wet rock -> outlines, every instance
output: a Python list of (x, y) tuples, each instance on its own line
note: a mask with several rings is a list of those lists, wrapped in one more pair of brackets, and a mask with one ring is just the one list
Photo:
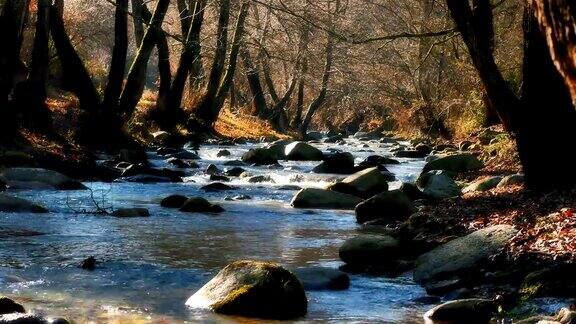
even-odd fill
[(246, 163), (257, 165), (268, 165), (277, 164), (278, 160), (277, 153), (270, 149), (262, 148), (256, 148), (248, 151), (242, 157), (242, 161)]
[(26, 313), (26, 312), (23, 306), (17, 303), (13, 300), (7, 297), (0, 297), (0, 315), (14, 313)]
[(500, 251), (505, 245), (517, 232), (513, 226), (505, 225), (497, 225), (476, 231), (466, 236), (455, 239), (432, 250), (420, 256), (416, 261), (416, 268), (414, 271), (414, 280), (419, 283), (428, 282), (438, 277), (445, 276), (463, 271), (473, 269), (493, 255)]
[(56, 171), (39, 168), (9, 168), (3, 170), (0, 174), (0, 179), (11, 188), (18, 189), (48, 189), (71, 190), (81, 190), (88, 189), (84, 185)]
[(47, 209), (41, 206), (24, 199), (11, 196), (4, 194), (0, 194), (0, 212), (15, 213), (47, 213), (48, 211)]
[(567, 297), (571, 298), (576, 297), (576, 279), (573, 277), (576, 270), (576, 265), (568, 263), (566, 264), (560, 264), (547, 268), (529, 273), (522, 282), (520, 292), (526, 297)]
[(524, 175), (520, 174), (512, 174), (514, 175), (509, 175), (505, 177), (498, 183), (497, 188), (501, 188), (514, 185), (520, 185), (524, 184), (525, 180), (525, 179)]
[(212, 175), (220, 174), (221, 172), (217, 166), (213, 164), (211, 164), (206, 168), (205, 173), (205, 174)]
[(349, 288), (350, 284), (350, 279), (348, 275), (340, 270), (322, 267), (310, 267), (308, 268), (300, 268), (295, 270), (294, 273), (302, 283), (305, 290), (315, 291), (324, 290), (345, 290)]
[(385, 157), (383, 156), (373, 155), (368, 157), (357, 166), (363, 169), (385, 165), (396, 165), (401, 163), (397, 160), (391, 158)]
[(296, 161), (320, 161), (324, 159), (324, 154), (318, 149), (306, 143), (300, 142), (294, 142), (289, 144), (285, 147), (285, 154), (287, 160)]
[(124, 218), (148, 217), (150, 216), (149, 210), (145, 208), (122, 208), (114, 211), (111, 215), (115, 217)]
[(277, 188), (278, 190), (293, 191), (297, 191), (303, 189), (299, 186), (295, 185), (284, 185)]
[(38, 315), (33, 314), (17, 313), (8, 314), (0, 315), (0, 324), (70, 324), (67, 320), (63, 319), (49, 320)]
[(439, 296), (443, 296), (452, 291), (463, 286), (465, 284), (461, 279), (458, 278), (454, 279), (450, 279), (438, 281), (433, 282), (425, 284), (424, 287), (426, 291), (429, 295)]
[[(169, 183), (174, 182), (173, 179), (167, 177), (163, 177), (150, 175), (134, 175), (136, 176), (124, 177), (117, 180), (119, 181), (126, 182), (141, 183), (145, 184), (158, 183)], [(179, 182), (182, 182), (181, 178)]]
[(393, 237), (385, 235), (362, 235), (346, 240), (339, 250), (339, 255), (341, 260), (348, 265), (359, 266), (385, 265), (394, 263), (399, 257), (401, 252), (400, 243)]
[(278, 140), (272, 143), (265, 147), (277, 158), (275, 159), (285, 159), (286, 155), (285, 150), (287, 145), (294, 142), (293, 140), (288, 139), (284, 139), (282, 140)]
[(177, 168), (181, 168), (183, 169), (188, 167), (188, 164), (182, 160), (177, 158), (170, 158), (166, 160), (166, 163), (172, 165)]
[(96, 258), (92, 256), (82, 261), (81, 265), (80, 263), (80, 268), (84, 270), (93, 271), (96, 269), (97, 262)]
[(169, 157), (172, 157), (185, 160), (199, 160), (200, 158), (198, 154), (188, 151), (184, 150), (173, 154), (170, 154)]
[(247, 163), (237, 160), (230, 160), (232, 161), (227, 161), (224, 163), (222, 164), (225, 166), (238, 167), (247, 165), (245, 164)]
[(305, 208), (328, 209), (338, 209), (353, 210), (355, 206), (362, 202), (361, 198), (352, 195), (328, 190), (312, 188), (308, 188), (302, 190), (296, 194), (291, 203), (294, 208)]
[(406, 220), (411, 215), (417, 211), (410, 198), (400, 190), (393, 190), (393, 191), (381, 193), (357, 205), (355, 209), (357, 222), (361, 224), (377, 219), (381, 219), (389, 223)]
[(344, 138), (344, 136), (340, 135), (334, 135), (324, 139), (323, 142), (326, 143), (338, 143), (338, 142), (343, 140)]
[(202, 187), (199, 189), (209, 192), (214, 192), (225, 191), (234, 190), (237, 188), (232, 187), (222, 183), (217, 182)]
[(159, 143), (165, 143), (170, 139), (171, 135), (171, 134), (165, 131), (156, 131), (158, 132), (151, 133), (151, 135), (156, 142)]
[(425, 199), (429, 198), (414, 184), (408, 183), (402, 183), (399, 189), (402, 192), (409, 198), (414, 201), (417, 200)]
[(157, 154), (161, 156), (164, 156), (177, 153), (179, 152), (179, 150), (172, 148), (165, 147), (161, 147), (156, 150)]
[(217, 205), (211, 203), (205, 199), (200, 197), (194, 197), (189, 199), (184, 203), (180, 209), (180, 211), (184, 212), (193, 213), (220, 213), (225, 211), (221, 206)]
[(399, 150), (394, 153), (395, 158), (396, 157), (403, 158), (423, 158), (427, 156), (429, 154), (424, 152), (415, 150)]
[(124, 178), (141, 175), (146, 175), (158, 177), (168, 178), (174, 182), (182, 182), (182, 177), (186, 175), (183, 171), (179, 171), (167, 169), (158, 169), (150, 167), (140, 164), (133, 164), (126, 168), (122, 173), (122, 177)]
[(240, 167), (233, 167), (235, 168), (226, 169), (225, 171), (225, 175), (234, 177), (238, 177), (243, 173), (246, 171), (246, 170)]
[(349, 174), (354, 173), (354, 156), (350, 153), (336, 153), (326, 156), (323, 162), (322, 162), (317, 166), (313, 169), (313, 172), (318, 173)]
[(240, 195), (233, 197), (229, 197), (225, 198), (225, 200), (230, 201), (237, 201), (252, 200), (252, 197), (248, 195)]
[(257, 183), (270, 182), (274, 183), (274, 181), (271, 176), (267, 175), (260, 175), (258, 176), (254, 176), (249, 178), (248, 181), (250, 183)]
[(432, 152), (432, 148), (429, 145), (422, 143), (418, 144), (414, 147), (415, 150), (423, 153), (427, 155), (431, 153)]
[(463, 299), (448, 302), (435, 307), (425, 314), (425, 318), (440, 323), (472, 323), (485, 324), (489, 323), (491, 318), (497, 313), (497, 306), (493, 301), (484, 299)]
[(186, 305), (192, 308), (207, 308), (217, 313), (267, 319), (294, 319), (304, 316), (307, 311), (307, 299), (302, 284), (293, 274), (276, 264), (253, 261), (238, 261), (227, 266), (217, 274), (214, 278), (187, 300)]
[(378, 168), (370, 168), (351, 175), (340, 182), (329, 186), (329, 190), (353, 195), (364, 198), (368, 198), (388, 190), (388, 178), (380, 172)]
[(185, 143), (183, 147), (186, 150), (194, 151), (198, 151), (200, 149), (200, 145), (198, 142), (194, 141), (190, 141), (186, 143)]
[(118, 159), (121, 161), (127, 162), (133, 164), (139, 164), (137, 163), (147, 164), (148, 162), (148, 158), (145, 151), (140, 149), (123, 149), (119, 151)]
[(232, 155), (230, 151), (228, 150), (221, 150), (217, 153), (217, 157), (228, 157)]
[(215, 181), (228, 182), (232, 181), (227, 177), (222, 175), (214, 174), (212, 176), (211, 174), (209, 178), (210, 180), (211, 181)]
[(473, 145), (474, 143), (470, 141), (466, 140), (463, 140), (465, 141), (461, 141), (458, 145), (458, 148), (462, 151), (466, 151), (470, 149)]
[(459, 186), (455, 183), (453, 179), (444, 174), (439, 174), (431, 172), (421, 174), (417, 181), (417, 186), (426, 196), (437, 199), (442, 199), (447, 198), (456, 197), (461, 195), (461, 190)]
[(483, 168), (484, 164), (475, 156), (471, 154), (467, 153), (461, 153), (440, 157), (427, 163), (424, 168), (422, 172), (426, 172), (434, 170), (443, 170), (450, 171), (458, 173), (476, 170)]
[(308, 132), (305, 136), (305, 139), (309, 141), (319, 141), (323, 139), (324, 137), (325, 136), (321, 133), (316, 131), (310, 131), (312, 132)]
[(492, 176), (494, 177), (490, 177), (478, 180), (475, 181), (466, 187), (462, 190), (463, 193), (478, 192), (483, 192), (496, 188), (497, 185), (501, 182), (502, 178), (503, 177), (497, 176)]
[(188, 199), (186, 196), (180, 195), (172, 195), (165, 198), (161, 201), (161, 207), (168, 208), (179, 208), (183, 206), (184, 204)]

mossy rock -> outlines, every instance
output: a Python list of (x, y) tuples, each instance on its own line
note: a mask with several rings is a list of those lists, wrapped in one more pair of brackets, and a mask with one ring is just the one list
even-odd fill
[(254, 261), (239, 261), (228, 265), (204, 286), (188, 299), (186, 305), (191, 308), (207, 308), (217, 313), (229, 315), (236, 315), (256, 318), (285, 320), (294, 319), (304, 316), (307, 312), (307, 300), (303, 286), (294, 274), (278, 265), (273, 263)]

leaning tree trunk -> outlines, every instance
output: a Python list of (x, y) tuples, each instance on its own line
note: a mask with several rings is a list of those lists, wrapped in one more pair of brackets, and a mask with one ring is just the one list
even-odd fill
[(74, 93), (78, 98), (80, 102), (80, 108), (85, 111), (94, 113), (98, 106), (99, 100), (98, 94), (90, 76), (81, 59), (74, 48), (66, 31), (61, 11), (58, 6), (54, 5), (50, 9), (49, 25), (52, 38), (62, 69), (64, 83), (66, 88)]
[(251, 104), (250, 114), (254, 116), (259, 116), (260, 118), (264, 118), (267, 112), (267, 105), (262, 85), (260, 81), (260, 75), (256, 67), (255, 67), (248, 49), (247, 46), (243, 46), (240, 51), (240, 55), (244, 65), (245, 69), (246, 78), (252, 95)]
[(104, 97), (102, 106), (102, 110), (113, 111), (117, 109), (118, 103), (122, 89), (123, 82), (126, 68), (126, 64), (128, 49), (128, 0), (116, 0), (115, 25), (115, 39), (108, 76), (108, 82), (104, 93)]
[(533, 0), (531, 1), (536, 12), (539, 24), (547, 37), (547, 42), (549, 46), (555, 65), (562, 75), (572, 94), (573, 101), (576, 102), (576, 3), (572, 0)]
[(145, 31), (143, 21), (145, 19), (143, 9), (144, 5), (143, 0), (131, 0), (132, 8), (132, 15), (135, 41), (138, 47), (140, 46), (144, 37)]
[(576, 124), (576, 111), (573, 106), (570, 94), (561, 75), (554, 66), (545, 38), (539, 29), (531, 7), (526, 6), (524, 19), (525, 41), (522, 98), (522, 112), (518, 117), (516, 136), (518, 150), (526, 178), (526, 183), (529, 188), (536, 190), (549, 190), (563, 188), (572, 188), (576, 183), (576, 171), (570, 158), (553, 158), (558, 154), (576, 146), (576, 138), (573, 129)]
[(168, 8), (170, 0), (159, 0), (148, 28), (128, 74), (125, 86), (120, 97), (120, 111), (126, 117), (130, 117), (134, 111), (144, 91), (147, 69), (147, 65), (155, 45), (156, 32), (161, 32), (161, 26)]

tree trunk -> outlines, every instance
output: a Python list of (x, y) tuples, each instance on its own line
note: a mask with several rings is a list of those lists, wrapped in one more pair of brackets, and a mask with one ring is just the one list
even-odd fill
[(147, 65), (153, 50), (155, 44), (156, 34), (161, 31), (161, 26), (168, 8), (170, 0), (159, 0), (155, 10), (149, 27), (146, 32), (141, 45), (130, 69), (125, 86), (120, 97), (120, 112), (126, 115), (124, 117), (130, 117), (137, 105), (141, 97), (144, 90), (147, 70)]
[(142, 21), (144, 18), (143, 6), (144, 8), (143, 0), (131, 0), (132, 8), (132, 14), (135, 40), (138, 47), (141, 45), (144, 35), (145, 30), (144, 25)]
[(243, 46), (240, 53), (245, 69), (246, 76), (249, 87), (251, 91), (252, 96), (250, 114), (254, 116), (258, 116), (263, 119), (267, 113), (267, 105), (262, 85), (260, 81), (260, 77), (259, 73), (257, 69), (254, 65), (248, 49), (246, 46)]
[(128, 0), (116, 0), (115, 23), (115, 39), (108, 76), (108, 82), (104, 93), (104, 97), (102, 106), (103, 110), (113, 111), (117, 110), (125, 73), (128, 48)]
[(75, 93), (79, 100), (81, 109), (91, 112), (95, 111), (99, 102), (99, 97), (91, 78), (82, 61), (75, 50), (65, 29), (62, 13), (57, 5), (53, 5), (50, 9), (50, 15), (49, 20), (50, 30), (53, 42), (62, 67), (63, 78), (66, 88)]
[(523, 74), (524, 76), (522, 92), (522, 112), (518, 117), (516, 137), (520, 156), (526, 178), (526, 185), (530, 188), (536, 190), (548, 190), (573, 187), (576, 183), (576, 171), (571, 160), (566, 158), (554, 158), (555, 155), (575, 147), (576, 143), (573, 128), (576, 123), (576, 111), (573, 107), (571, 97), (562, 77), (555, 67), (544, 37), (539, 29), (531, 7), (526, 6), (524, 19), (525, 41), (525, 50)]
[(547, 35), (547, 40), (555, 65), (563, 77), (571, 92), (573, 101), (576, 102), (576, 3), (572, 0), (531, 0), (532, 4), (535, 9), (541, 30)]

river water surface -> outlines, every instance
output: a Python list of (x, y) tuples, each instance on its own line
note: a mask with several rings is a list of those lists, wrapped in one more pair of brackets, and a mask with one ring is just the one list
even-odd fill
[[(150, 209), (151, 217), (124, 219), (81, 212), (93, 210), (93, 204), (88, 191), (20, 191), (11, 193), (43, 204), (52, 212), (44, 215), (0, 213), (0, 291), (21, 301), (32, 311), (50, 316), (64, 316), (77, 322), (154, 323), (236, 322), (241, 319), (219, 316), (203, 311), (190, 311), (183, 303), (225, 265), (235, 260), (253, 259), (277, 262), (289, 268), (324, 266), (336, 268), (341, 265), (338, 256), (338, 247), (347, 239), (361, 232), (352, 211), (299, 210), (291, 208), (289, 204), (296, 191), (280, 190), (281, 186), (289, 184), (304, 187), (322, 187), (339, 177), (335, 175), (319, 175), (309, 172), (318, 163), (281, 161), (281, 168), (243, 167), (255, 175), (269, 174), (275, 183), (250, 184), (244, 179), (235, 179), (230, 184), (239, 190), (206, 194), (198, 188), (210, 182), (203, 171), (211, 162), (224, 169), (223, 162), (237, 159), (249, 149), (262, 144), (247, 144), (228, 147), (207, 145), (199, 151), (201, 169), (189, 171), (185, 182), (176, 184), (86, 183), (105, 207), (144, 207)], [(308, 292), (309, 311), (303, 322), (363, 322), (420, 323), (426, 306), (414, 301), (426, 293), (407, 276), (391, 278), (351, 275), (351, 289), (343, 291)], [(227, 212), (218, 215), (188, 214), (159, 207), (159, 200), (170, 194), (204, 197), (223, 206)], [(352, 153), (359, 162), (371, 154), (390, 156), (390, 145), (376, 142), (360, 142), (347, 138), (347, 145), (313, 144), (326, 152), (332, 147)], [(424, 165), (424, 160), (401, 159), (401, 165), (387, 166), (399, 180), (390, 186), (398, 186), (401, 181), (413, 181)], [(100, 267), (92, 272), (80, 270), (77, 265), (89, 255), (100, 261)], [(254, 199), (238, 202), (225, 201), (225, 197), (247, 194)], [(163, 160), (153, 154), (149, 155), (154, 166), (165, 166)], [(224, 159), (215, 157), (221, 149), (228, 149), (233, 155)]]

